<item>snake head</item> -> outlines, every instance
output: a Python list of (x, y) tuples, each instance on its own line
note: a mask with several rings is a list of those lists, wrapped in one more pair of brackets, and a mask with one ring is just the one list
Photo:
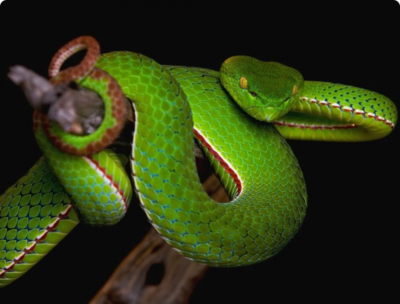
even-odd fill
[(264, 62), (248, 56), (235, 56), (226, 60), (221, 67), (221, 82), (224, 87), (243, 110), (256, 119), (262, 121), (271, 122), (286, 114), (291, 108), (294, 102), (298, 99), (299, 93), (303, 87), (303, 76), (296, 70), (276, 62)]

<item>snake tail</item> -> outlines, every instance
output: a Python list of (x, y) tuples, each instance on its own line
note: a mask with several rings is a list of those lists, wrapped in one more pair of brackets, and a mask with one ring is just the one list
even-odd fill
[[(102, 70), (94, 67), (100, 54), (100, 47), (98, 43), (94, 38), (86, 36), (81, 36), (71, 41), (61, 48), (53, 57), (49, 69), (49, 74), (52, 84), (59, 84), (76, 82), (87, 89), (95, 91), (102, 99), (104, 103), (105, 113), (101, 125), (92, 133), (84, 136), (70, 132), (64, 132), (57, 123), (53, 122), (44, 114), (37, 112), (34, 116), (34, 129), (36, 131), (39, 119), (47, 136), (54, 146), (63, 151), (69, 154), (80, 155), (90, 155), (100, 151), (108, 147), (121, 133), (125, 125), (128, 113), (127, 110), (128, 103), (117, 81), (108, 74)], [(87, 49), (84, 59), (76, 66), (60, 71), (62, 64), (71, 56), (82, 49)]]

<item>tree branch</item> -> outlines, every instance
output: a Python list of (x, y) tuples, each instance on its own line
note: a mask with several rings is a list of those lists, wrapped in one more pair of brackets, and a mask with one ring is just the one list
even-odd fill
[(65, 132), (82, 135), (93, 133), (100, 125), (104, 116), (104, 104), (102, 99), (97, 93), (87, 89), (77, 87), (75, 83), (54, 85), (49, 80), (22, 66), (14, 66), (10, 68), (8, 76), (15, 84), (21, 86), (30, 105), (34, 108), (48, 115), (51, 120), (57, 122)]
[[(182, 256), (174, 250), (160, 237), (153, 227), (143, 240), (120, 264), (108, 281), (92, 300), (90, 304), (128, 303), (137, 304), (154, 304), (158, 303), (169, 304), (177, 304), (188, 303), (191, 294), (197, 283), (205, 276), (208, 266), (194, 262)], [(205, 189), (213, 199), (218, 198), (218, 201), (227, 201), (228, 197), (215, 175), (211, 175), (203, 185), (208, 185)]]

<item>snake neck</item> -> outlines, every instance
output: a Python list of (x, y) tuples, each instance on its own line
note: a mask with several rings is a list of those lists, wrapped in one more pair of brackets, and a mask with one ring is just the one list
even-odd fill
[(393, 129), (397, 122), (397, 110), (393, 102), (385, 96), (375, 92), (360, 88), (339, 84), (325, 82), (309, 81), (305, 81), (303, 90), (299, 94), (299, 98), (294, 104), (290, 112), (276, 121), (274, 123), (281, 134), (286, 138), (291, 139), (314, 140), (337, 141), (362, 141), (375, 140), (387, 136)]

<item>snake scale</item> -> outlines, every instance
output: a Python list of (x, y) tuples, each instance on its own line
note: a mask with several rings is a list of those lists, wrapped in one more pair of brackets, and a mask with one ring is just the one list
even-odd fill
[[(34, 112), (34, 130), (37, 142), (45, 155), (24, 176), (0, 196), (0, 287), (8, 285), (29, 270), (73, 229), (81, 220), (92, 225), (113, 225), (123, 218), (134, 191), (149, 220), (165, 241), (184, 256), (198, 262), (221, 267), (241, 266), (260, 262), (278, 253), (294, 236), (299, 229), (306, 213), (307, 197), (305, 182), (299, 165), (285, 139), (340, 141), (362, 141), (379, 139), (389, 134), (397, 124), (397, 110), (392, 101), (383, 95), (368, 90), (340, 84), (315, 81), (304, 81), (302, 75), (294, 69), (275, 62), (263, 62), (247, 56), (231, 57), (223, 63), (220, 72), (202, 68), (163, 66), (143, 55), (131, 52), (114, 52), (101, 55), (97, 42), (92, 37), (79, 37), (66, 45), (56, 54), (50, 66), (50, 77), (53, 84), (76, 82), (83, 87), (97, 92), (104, 101), (105, 114), (101, 126), (92, 134), (81, 136), (64, 132), (44, 114), (38, 111)], [(210, 199), (203, 189), (196, 171), (193, 138), (206, 154), (231, 199), (229, 203), (218, 203)], [(125, 123), (128, 103), (133, 107), (135, 125), (130, 160), (133, 185), (124, 169), (125, 159), (107, 147), (118, 137)], [(61, 65), (67, 58), (81, 49), (88, 49), (85, 58), (78, 66), (59, 72)]]

